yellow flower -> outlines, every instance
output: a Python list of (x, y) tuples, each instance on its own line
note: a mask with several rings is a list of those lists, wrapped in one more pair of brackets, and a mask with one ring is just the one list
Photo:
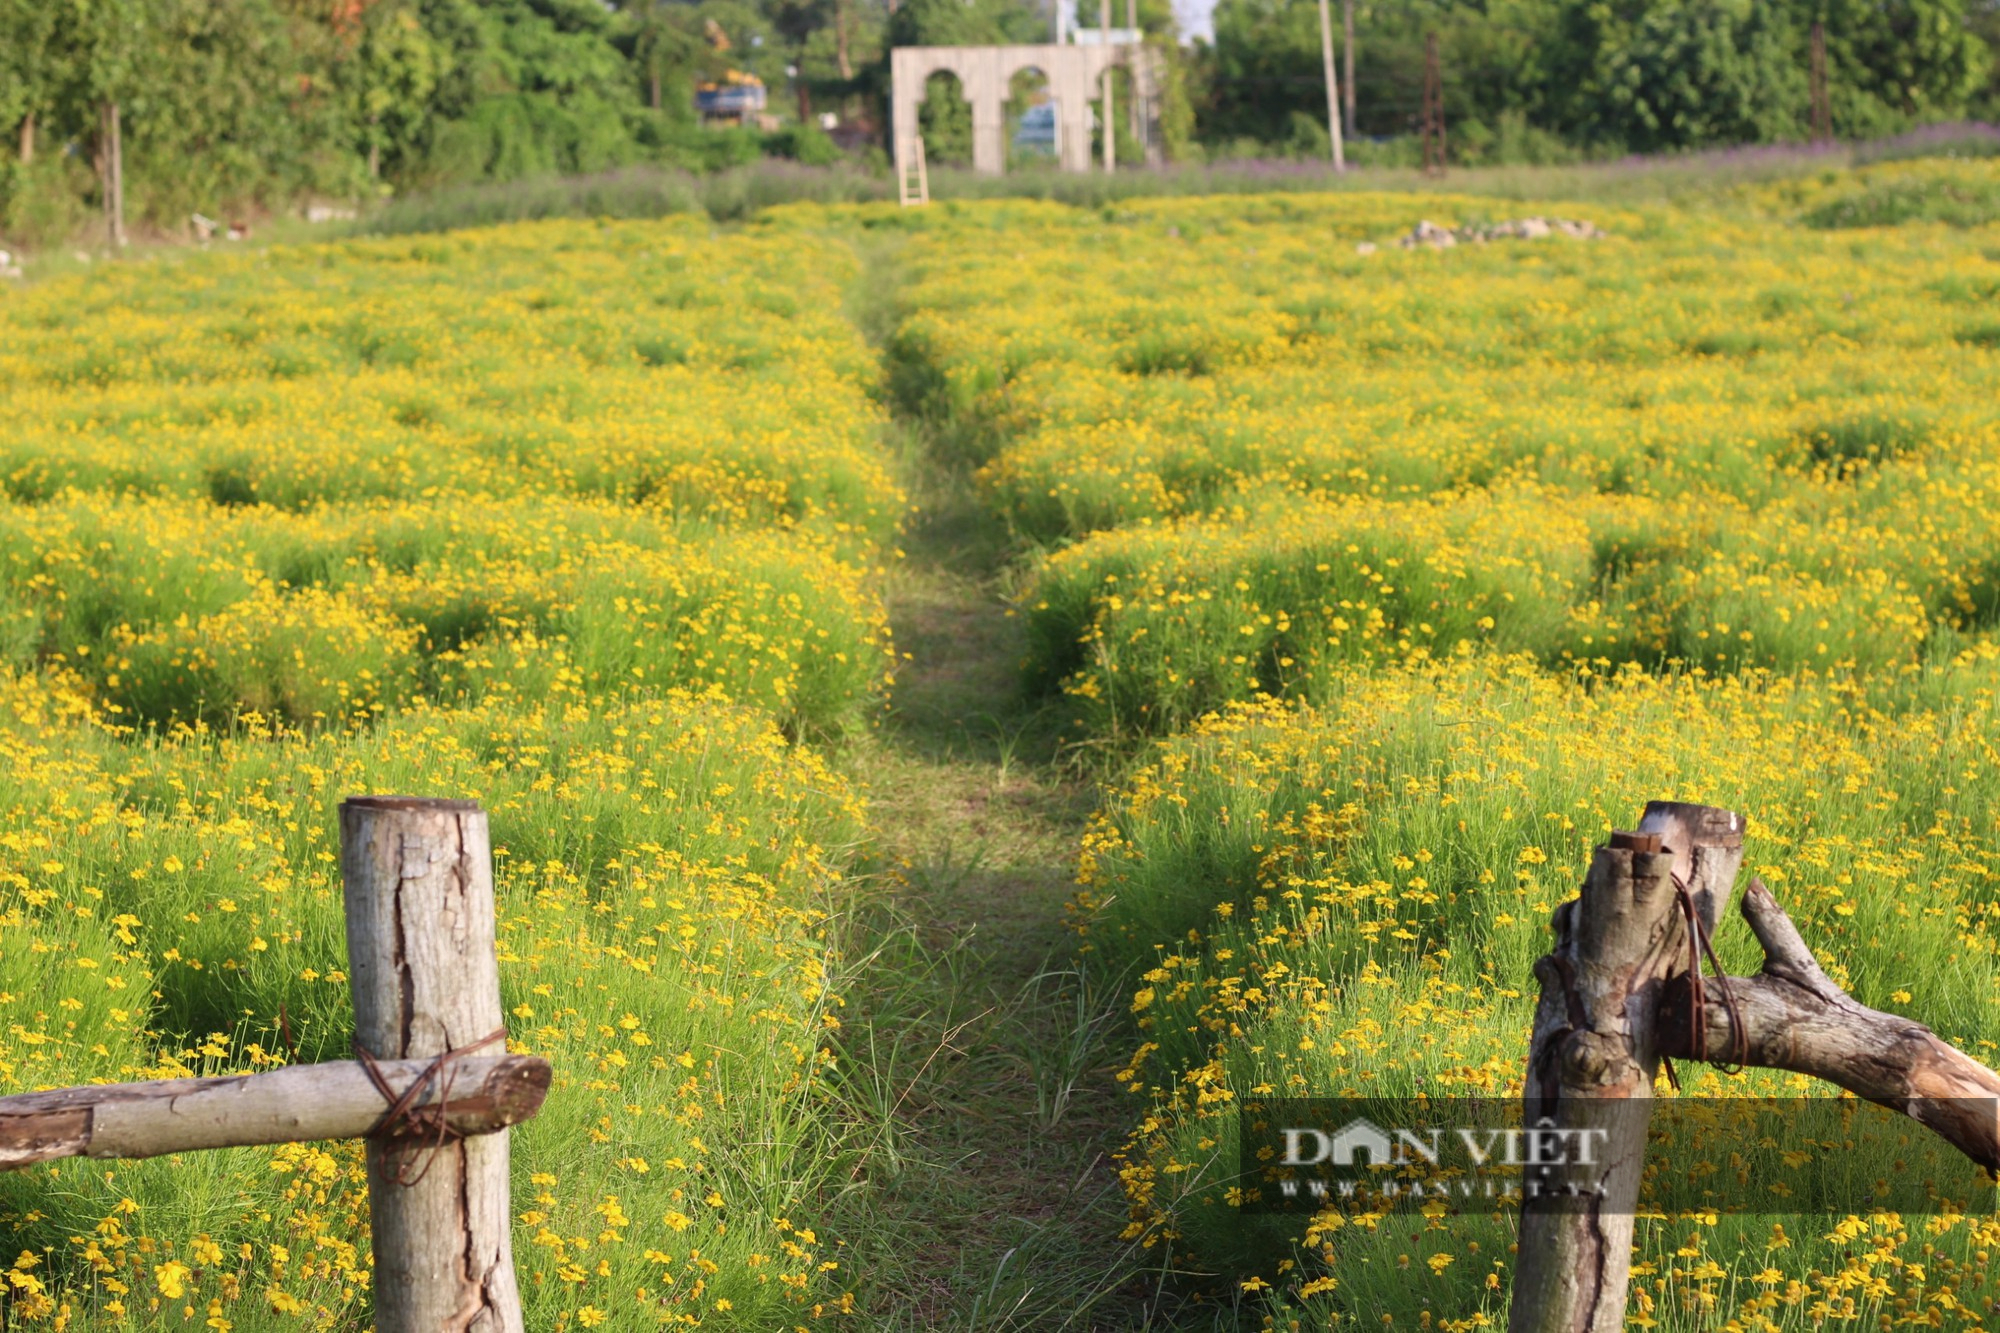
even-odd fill
[(179, 1299), (185, 1294), (187, 1278), (192, 1274), (189, 1267), (178, 1261), (171, 1261), (153, 1269), (154, 1279), (162, 1294), (169, 1299)]

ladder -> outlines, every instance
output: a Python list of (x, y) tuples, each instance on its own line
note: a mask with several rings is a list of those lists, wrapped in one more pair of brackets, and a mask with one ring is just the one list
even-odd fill
[(902, 206), (927, 205), (929, 201), (927, 170), (922, 135), (913, 135), (904, 141), (903, 150), (898, 159), (899, 197)]

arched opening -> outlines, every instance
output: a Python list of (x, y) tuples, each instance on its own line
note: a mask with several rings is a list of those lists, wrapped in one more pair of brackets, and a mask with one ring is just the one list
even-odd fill
[(967, 167), (972, 162), (973, 126), (972, 109), (964, 96), (961, 81), (955, 72), (942, 70), (930, 74), (925, 83), (925, 97), (918, 110), (919, 131), (923, 138), (926, 161), (932, 164)]
[(1050, 90), (1050, 81), (1045, 71), (1032, 66), (1017, 70), (1011, 77), (1005, 111), (1008, 170), (1048, 168), (1057, 162), (1060, 149), (1060, 107)]
[(1104, 110), (1104, 92), (1108, 84), (1111, 94), (1115, 166), (1121, 168), (1142, 165), (1145, 159), (1142, 120), (1148, 109), (1140, 106), (1135, 96), (1137, 84), (1130, 69), (1121, 64), (1108, 67), (1098, 77), (1091, 106), (1091, 152), (1093, 164), (1102, 164), (1104, 157), (1104, 136), (1106, 129)]

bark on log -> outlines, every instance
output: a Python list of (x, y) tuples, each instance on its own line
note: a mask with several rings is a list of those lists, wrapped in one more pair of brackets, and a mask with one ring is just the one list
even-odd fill
[[(362, 796), (341, 806), (342, 864), (358, 1043), (382, 1060), (436, 1057), (486, 1039), (504, 1025), (498, 987), (490, 843), (486, 815), (472, 802)], [(375, 1312), (377, 1333), (523, 1333), (522, 1315), (512, 1262), (508, 1202), (508, 1135), (504, 1131), (433, 1148), (404, 1139), (370, 1141), (367, 1153), (375, 1263)]]
[[(0, 1098), (0, 1171), (71, 1156), (133, 1159), (214, 1148), (364, 1137), (381, 1123), (389, 1105), (358, 1062), (294, 1066), (261, 1074), (84, 1086)], [(445, 1122), (454, 1134), (468, 1137), (493, 1133), (532, 1117), (540, 1108), (550, 1082), (550, 1065), (538, 1057), (509, 1055), (470, 1057), (456, 1064), (451, 1081), (438, 1080), (424, 1089), (416, 1104), (443, 1108)], [(420, 1080), (432, 1063), (429, 1059), (383, 1062), (378, 1070), (398, 1093)]]
[(1727, 902), (1743, 853), (1743, 820), (1730, 811), (1666, 802), (1650, 803), (1636, 833), (1616, 835), (1597, 851), (1578, 898), (1559, 906), (1553, 919), (1557, 945), (1534, 966), (1541, 988), (1531, 1042), (1524, 1105), (1526, 1125), (1605, 1133), (1592, 1193), (1582, 1198), (1526, 1198), (1522, 1212), (1509, 1333), (1613, 1333), (1623, 1327), (1634, 1214), (1646, 1147), (1645, 1116), (1630, 1114), (1630, 1101), (1650, 1098), (1662, 1051), (1656, 1022), (1664, 987), (1686, 964), (1689, 943), (1674, 881), (1680, 879), (1707, 934)]
[(1742, 1021), (1744, 1044), (1736, 1047), (1732, 1014), (1718, 997), (1719, 982), (1705, 988), (1704, 1049), (1695, 1050), (1693, 1015), (1686, 989), (1670, 993), (1661, 1015), (1662, 1040), (1668, 1055), (1722, 1062), (1747, 1049), (1747, 1064), (1809, 1074), (1919, 1121), (1987, 1171), (2000, 1171), (2000, 1075), (1937, 1038), (1926, 1026), (1908, 1018), (1871, 1009), (1852, 999), (1825, 974), (1790, 919), (1760, 880), (1752, 879), (1741, 904), (1741, 912), (1765, 950), (1765, 961), (1758, 975), (1725, 981)]

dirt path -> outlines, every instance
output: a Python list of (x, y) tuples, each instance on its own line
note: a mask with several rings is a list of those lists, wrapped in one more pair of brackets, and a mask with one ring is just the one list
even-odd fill
[[(1107, 1330), (1157, 1326), (1142, 1254), (1119, 1240), (1124, 1206), (1107, 1155), (1126, 1125), (1110, 1071), (1125, 1050), (1122, 997), (1093, 989), (1072, 967), (1074, 938), (1062, 925), (1079, 839), (1095, 797), (1095, 784), (1059, 760), (1064, 720), (1056, 709), (1024, 699), (1017, 680), (1021, 641), (1000, 586), (1010, 547), (1006, 533), (976, 501), (969, 464), (922, 421), (903, 419), (896, 430), (916, 510), (885, 588), (901, 664), (882, 725), (846, 757), (868, 792), (882, 864), (847, 985), (843, 1067), (871, 1139), (837, 1215), (865, 1327), (872, 1329)], [(851, 314), (881, 344), (890, 330), (897, 271), (892, 251), (876, 251)]]
[(903, 662), (880, 734), (855, 757), (889, 869), (848, 1033), (849, 1058), (870, 1061), (869, 1098), (893, 1128), (868, 1165), (866, 1187), (853, 1199), (870, 1254), (853, 1256), (871, 1329), (1124, 1329), (1148, 1325), (1149, 1291), (1132, 1248), (1120, 1242), (1122, 1203), (1106, 1155), (1121, 1126), (1110, 1072), (1123, 1015), (1117, 994), (1096, 994), (1070, 965), (1074, 941), (1061, 919), (1092, 790), (1057, 763), (1058, 717), (1021, 700), (1016, 670), (1021, 648), (996, 580), (1000, 545), (967, 500), (969, 479), (932, 459), (916, 459), (921, 508), (889, 585), (890, 613)]

